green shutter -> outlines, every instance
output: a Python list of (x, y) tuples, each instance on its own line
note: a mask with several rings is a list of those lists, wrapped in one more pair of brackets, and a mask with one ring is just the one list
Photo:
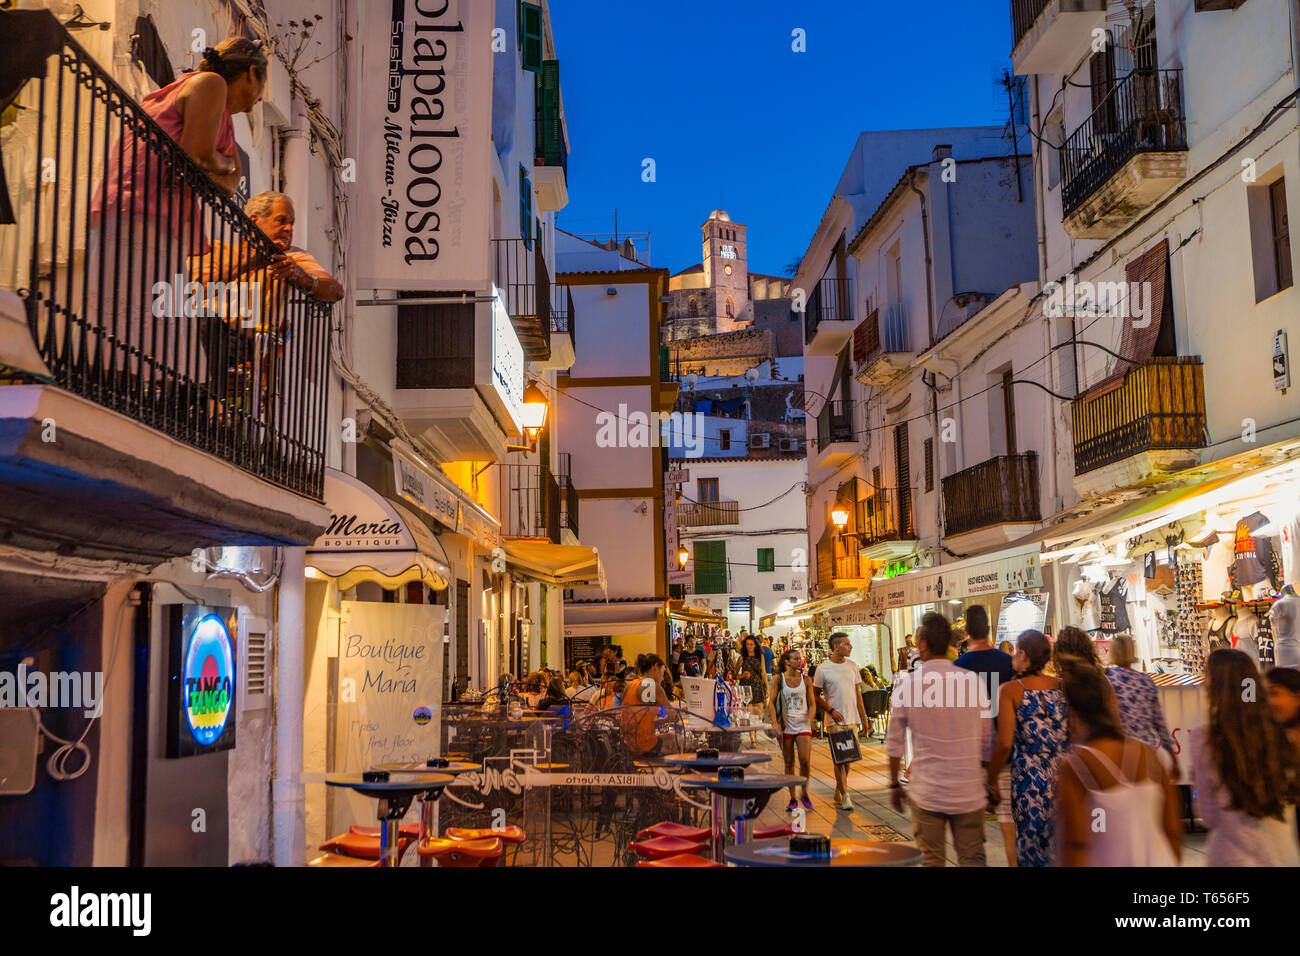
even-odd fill
[(758, 572), (774, 572), (774, 549), (770, 548), (761, 548), (757, 550), (757, 568)]
[(705, 542), (697, 541), (694, 545), (694, 576), (695, 594), (722, 594), (727, 592), (726, 541)]
[(557, 60), (545, 60), (541, 72), (536, 78), (535, 91), (535, 156), (543, 165), (568, 169), (560, 107), (559, 65)]
[(523, 59), (523, 69), (539, 74), (542, 69), (542, 8), (538, 5), (524, 2), (520, 4)]
[(532, 231), (533, 225), (531, 184), (527, 175), (527, 169), (521, 164), (519, 170), (520, 198), (520, 233), (526, 247), (532, 249)]

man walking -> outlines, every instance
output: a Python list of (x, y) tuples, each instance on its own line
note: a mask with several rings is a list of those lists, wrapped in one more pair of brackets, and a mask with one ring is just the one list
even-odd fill
[[(842, 632), (835, 632), (829, 638), (830, 657), (818, 666), (814, 678), (814, 691), (817, 705), (826, 711), (833, 725), (846, 726), (856, 735), (860, 727), (866, 724), (866, 712), (859, 688), (860, 677), (857, 665), (847, 658), (852, 649), (848, 636)], [(852, 810), (853, 806), (848, 797), (847, 781), (849, 765), (834, 763), (835, 785), (834, 802), (838, 809)]]
[(898, 677), (893, 694), (891, 718), (884, 748), (890, 759), (891, 801), (895, 811), (903, 813), (905, 792), (898, 778), (909, 732), (911, 736), (912, 757), (906, 796), (911, 806), (914, 840), (922, 852), (924, 866), (945, 866), (945, 832), (950, 826), (960, 866), (985, 866), (983, 819), (989, 800), (982, 763), (989, 758), (993, 739), (993, 722), (986, 687), (974, 672), (959, 668), (945, 657), (952, 637), (950, 624), (938, 613), (926, 613), (917, 634), (918, 665), (912, 672)]

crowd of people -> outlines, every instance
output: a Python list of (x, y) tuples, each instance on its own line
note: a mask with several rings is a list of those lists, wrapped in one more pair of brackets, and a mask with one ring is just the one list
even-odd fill
[[(1180, 781), (1176, 750), (1150, 677), (1132, 668), (1136, 657), (1130, 639), (1116, 640), (1109, 668), (1102, 665), (1087, 634), (1069, 626), (1053, 641), (1039, 631), (1022, 632), (1011, 655), (991, 646), (986, 612), (977, 606), (966, 618), (967, 652), (951, 659), (954, 629), (940, 614), (926, 614), (915, 637), (916, 665), (897, 679), (885, 751), (889, 758), (892, 802), (897, 812), (911, 811), (914, 837), (927, 865), (943, 865), (946, 833), (950, 831), (960, 865), (985, 865), (984, 814), (997, 811), (1010, 866), (1172, 866), (1181, 862), (1184, 809), (1176, 786), (1181, 782), (1193, 785), (1197, 814), (1209, 831), (1205, 847), (1207, 865), (1300, 866), (1300, 670), (1277, 667), (1262, 676), (1249, 656), (1237, 650), (1215, 649), (1207, 660), (1208, 722), (1190, 733), (1190, 780)], [(908, 743), (912, 760), (903, 772)]]

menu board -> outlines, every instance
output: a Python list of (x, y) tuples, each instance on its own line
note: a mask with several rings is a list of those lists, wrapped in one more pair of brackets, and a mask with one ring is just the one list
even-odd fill
[(600, 655), (604, 648), (610, 646), (612, 642), (612, 635), (599, 635), (595, 636), (571, 636), (566, 639), (568, 647), (567, 660), (570, 665), (578, 661), (583, 661), (595, 659)]
[(1020, 634), (1027, 630), (1035, 630), (1042, 631), (1046, 621), (1049, 594), (1045, 592), (1039, 593), (1014, 592), (1003, 598), (999, 613), (995, 640), (999, 644), (1005, 640), (1015, 644)]

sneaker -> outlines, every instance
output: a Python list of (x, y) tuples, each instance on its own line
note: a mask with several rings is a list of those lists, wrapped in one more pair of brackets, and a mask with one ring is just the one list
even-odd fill
[(852, 811), (854, 807), (851, 801), (846, 795), (841, 803), (838, 804), (839, 809)]
[(791, 799), (788, 803), (786, 807), (786, 812), (792, 812), (797, 808), (797, 803), (795, 799)]
[[(813, 810), (813, 805), (809, 797), (806, 794), (800, 798), (800, 802), (804, 809), (809, 810)], [(793, 800), (790, 806), (793, 807)]]

